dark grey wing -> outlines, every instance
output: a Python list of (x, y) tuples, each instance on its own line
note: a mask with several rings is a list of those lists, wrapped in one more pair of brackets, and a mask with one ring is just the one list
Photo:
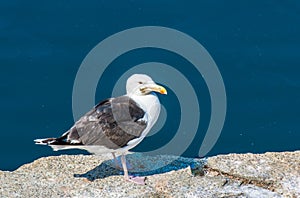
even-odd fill
[(127, 96), (120, 96), (122, 97), (113, 98), (103, 101), (97, 105), (89, 112), (76, 122), (74, 126), (67, 133), (67, 142), (84, 145), (99, 145), (104, 146), (111, 149), (115, 149), (126, 146), (129, 141), (133, 139), (138, 138), (146, 127), (147, 123), (143, 118), (145, 113), (134, 100)]

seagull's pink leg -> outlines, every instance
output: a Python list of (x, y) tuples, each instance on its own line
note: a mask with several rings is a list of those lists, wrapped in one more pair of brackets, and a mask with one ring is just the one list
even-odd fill
[(145, 185), (145, 177), (138, 177), (130, 176), (128, 175), (128, 171), (126, 163), (125, 155), (123, 153), (121, 156), (121, 160), (124, 172), (124, 176), (125, 180), (133, 182), (137, 184), (144, 185)]
[[(112, 152), (113, 158), (114, 158), (115, 168), (120, 169), (122, 169), (122, 165), (116, 156), (115, 153)], [(126, 161), (126, 165), (128, 169), (129, 170), (133, 169), (132, 168), (130, 164)]]
[(115, 153), (112, 153), (114, 159), (115, 167), (118, 169), (122, 169), (122, 168), (119, 163), (116, 157)]

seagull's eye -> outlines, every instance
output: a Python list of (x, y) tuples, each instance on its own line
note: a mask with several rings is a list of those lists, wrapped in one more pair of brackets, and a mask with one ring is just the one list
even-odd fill
[(137, 83), (142, 84), (144, 83), (140, 81)]

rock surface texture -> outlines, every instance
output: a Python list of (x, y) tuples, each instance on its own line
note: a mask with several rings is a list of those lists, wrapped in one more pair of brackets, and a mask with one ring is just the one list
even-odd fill
[(141, 186), (133, 183), (124, 181), (122, 171), (116, 168), (112, 160), (110, 155), (101, 156), (83, 155), (67, 155), (41, 158), (29, 164), (24, 165), (18, 169), (12, 172), (4, 171), (0, 171), (0, 197), (201, 197), (271, 197), (300, 197), (300, 151), (290, 152), (256, 154), (237, 154), (221, 155), (204, 159), (194, 159), (163, 155), (157, 156), (146, 156), (138, 153), (130, 154), (127, 158), (131, 168), (131, 174), (135, 175), (146, 176), (146, 185)]

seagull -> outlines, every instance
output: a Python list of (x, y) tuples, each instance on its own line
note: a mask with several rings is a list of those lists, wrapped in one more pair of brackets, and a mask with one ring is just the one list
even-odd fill
[(161, 106), (156, 93), (167, 94), (166, 88), (157, 84), (148, 76), (144, 74), (134, 74), (128, 78), (126, 85), (126, 95), (113, 98), (109, 98), (99, 103), (83, 116), (66, 132), (61, 136), (57, 138), (47, 138), (34, 140), (35, 144), (51, 146), (54, 151), (68, 149), (82, 149), (94, 154), (99, 155), (107, 153), (112, 153), (115, 162), (117, 167), (116, 153), (121, 155), (121, 163), (123, 168), (125, 180), (144, 185), (145, 177), (139, 177), (129, 176), (128, 173), (125, 156), (128, 151), (138, 145), (146, 136), (157, 120), (159, 116)]

